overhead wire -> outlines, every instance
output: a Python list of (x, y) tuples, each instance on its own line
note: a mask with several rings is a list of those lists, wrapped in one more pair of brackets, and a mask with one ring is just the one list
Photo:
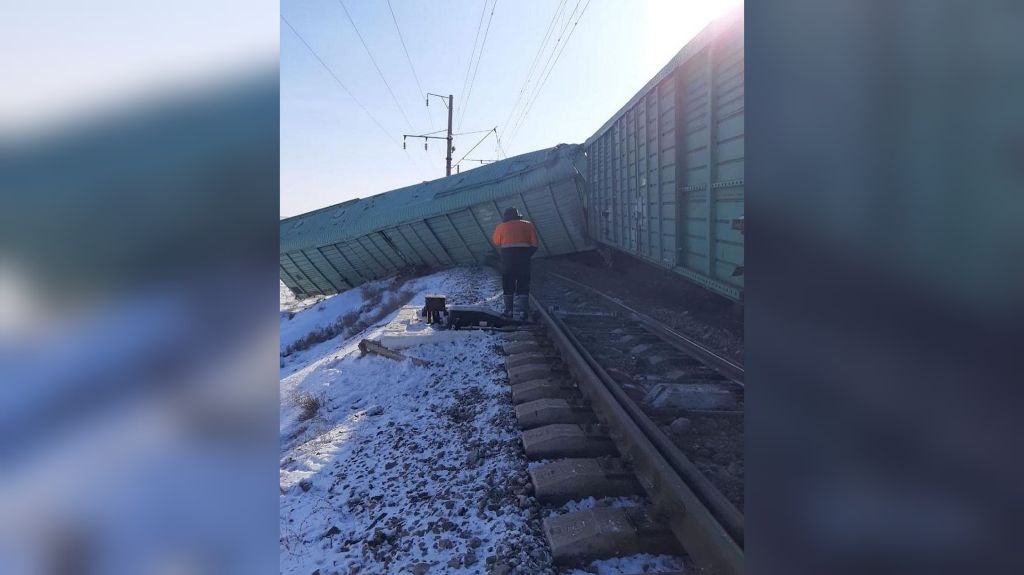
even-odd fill
[[(337, 75), (326, 63), (315, 50), (288, 20), (282, 13), (280, 17), (292, 32), (296, 36), (319, 63), (362, 111), (368, 116), (387, 138), (397, 146), (399, 142), (362, 103), (341, 80)], [(414, 161), (407, 151), (405, 155), (412, 164), (422, 179), (423, 173), (419, 165)]]
[(394, 93), (389, 83), (385, 77), (380, 67), (377, 63), (364, 39), (342, 0), (337, 0), (339, 4), (342, 8), (346, 16), (356, 33), (365, 50), (379, 75), (384, 83), (395, 104), (398, 108), (410, 130), (415, 131), (405, 112)]
[[(501, 125), (505, 128), (509, 128), (509, 123), (520, 103), (532, 76), (540, 57), (543, 52), (559, 18), (568, 0), (561, 0), (552, 17), (544, 36), (532, 61), (516, 99), (505, 120)], [(497, 139), (500, 145), (501, 139), (501, 135)]]
[(496, 127), (495, 129), (487, 130), (488, 134), (486, 134), (468, 151), (466, 153), (461, 159), (456, 162), (453, 166), (457, 166), (474, 150), (489, 136), (491, 132), (496, 132)]
[(397, 140), (355, 96), (304, 38), (287, 19), (282, 13), (281, 18), (314, 57), (336, 82), (348, 95), (366, 114), (380, 129), (388, 139), (397, 144)]
[(509, 139), (510, 144), (518, 134), (520, 129), (529, 113), (539, 97), (541, 92), (549, 79), (553, 70), (569, 42), (585, 12), (591, 1), (587, 1), (576, 20), (573, 24), (568, 36), (562, 46), (543, 79), (539, 85), (533, 97), (516, 127), (514, 132)]
[(500, 135), (497, 131), (497, 128), (495, 128), (496, 139), (496, 145), (500, 154), (498, 157), (503, 157), (507, 159), (508, 155), (502, 144)]
[(461, 100), (463, 100), (460, 118), (458, 124), (460, 130), (465, 117), (475, 81), (480, 65), (491, 25), (494, 15), (494, 11), (498, 0), (494, 0), (491, 6), (490, 16), (488, 17), (488, 21), (480, 47), (475, 67), (473, 69), (473, 73), (469, 83), (468, 90)]
[(537, 73), (530, 86), (531, 76), (527, 78), (522, 106), (514, 116), (510, 128), (506, 134), (510, 139), (517, 128), (528, 105), (562, 40), (582, 0), (578, 0), (565, 20), (561, 20), (561, 14), (564, 14), (564, 9), (568, 4), (563, 4), (561, 13), (556, 12), (556, 16), (553, 21), (552, 33), (558, 28), (557, 37), (553, 34), (546, 38), (555, 40), (549, 51), (546, 41), (542, 45), (537, 55), (536, 63), (540, 63), (542, 55), (546, 52), (547, 56), (540, 68), (531, 67), (531, 71), (535, 69)]
[[(391, 4), (390, 0), (386, 0), (387, 5), (391, 14), (393, 22), (398, 33), (402, 48), (413, 76), (421, 98), (427, 98), (426, 93), (423, 89), (407, 48), (404, 38), (398, 23), (396, 15)], [(433, 126), (433, 121), (429, 106), (425, 106), (428, 119), (428, 126)]]
[[(493, 127), (492, 129), (474, 131), (464, 132), (452, 133), (453, 136), (460, 135), (469, 135), (474, 134), (483, 133), (487, 132), (488, 133), (493, 131)], [(446, 131), (444, 130), (439, 130), (442, 131)]]
[(524, 121), (527, 111), (536, 95), (542, 80), (545, 76), (550, 65), (561, 44), (562, 40), (570, 26), (582, 0), (577, 1), (561, 29), (555, 42), (547, 56), (547, 58), (541, 67), (536, 80), (532, 89), (528, 90), (523, 106), (520, 112), (517, 116), (512, 128), (509, 133), (508, 144), (517, 135), (521, 124)]
[(466, 93), (472, 68), (473, 61), (476, 53), (477, 45), (479, 38), (480, 32), (483, 27), (483, 21), (486, 13), (488, 0), (484, 0), (483, 6), (477, 28), (469, 60), (467, 66), (466, 76), (459, 95), (459, 100), (460, 112), (462, 105), (462, 98)]

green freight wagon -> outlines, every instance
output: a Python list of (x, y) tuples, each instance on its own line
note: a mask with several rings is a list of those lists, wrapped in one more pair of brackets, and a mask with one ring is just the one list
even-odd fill
[(585, 198), (588, 234), (593, 241), (670, 270), (735, 301), (743, 300), (744, 128), (744, 48), (742, 11), (736, 11), (710, 24), (688, 44), (616, 114), (585, 142), (588, 164)]
[(584, 234), (582, 199), (586, 158), (581, 145), (560, 145), (553, 148), (523, 154), (458, 174), (362, 199), (356, 199), (280, 221), (280, 278), (297, 297), (341, 292), (371, 280), (381, 278), (413, 266), (439, 267), (463, 264), (487, 264), (497, 257), (489, 238), (505, 207), (513, 206), (536, 225), (540, 244), (537, 256), (545, 257), (579, 251), (589, 247)]

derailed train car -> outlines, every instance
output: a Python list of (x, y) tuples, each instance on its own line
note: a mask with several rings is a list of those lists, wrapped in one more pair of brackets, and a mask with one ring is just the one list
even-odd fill
[(459, 174), (365, 198), (352, 200), (280, 221), (280, 278), (297, 297), (341, 292), (371, 280), (381, 278), (413, 266), (439, 266), (488, 263), (496, 259), (496, 253), (489, 238), (504, 209), (512, 205), (536, 225), (539, 241), (538, 256), (554, 256), (588, 249), (584, 229), (582, 201), (586, 158), (581, 145), (562, 145), (513, 157)]
[(586, 199), (588, 234), (593, 241), (672, 271), (733, 300), (742, 301), (744, 249), (743, 235), (744, 175), (744, 51), (742, 10), (713, 22), (689, 43), (649, 82), (586, 142), (588, 163)]

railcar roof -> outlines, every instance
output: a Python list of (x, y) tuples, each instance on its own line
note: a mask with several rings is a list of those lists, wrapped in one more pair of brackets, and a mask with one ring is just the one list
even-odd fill
[(583, 146), (572, 144), (560, 144), (552, 148), (531, 152), (482, 166), (466, 172), (386, 192), (365, 198), (351, 200), (281, 220), (280, 225), (280, 251), (284, 253), (315, 246), (339, 242), (406, 221), (433, 216), (485, 201), (495, 200), (542, 185), (545, 180), (564, 177), (577, 169), (576, 162)]

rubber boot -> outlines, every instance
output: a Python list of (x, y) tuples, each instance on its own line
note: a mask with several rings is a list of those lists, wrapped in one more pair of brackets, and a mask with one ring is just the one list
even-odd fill
[(504, 295), (504, 308), (501, 316), (511, 318), (513, 314), (514, 299), (514, 295)]
[(517, 311), (514, 315), (514, 318), (520, 321), (525, 321), (528, 319), (529, 305), (529, 295), (517, 295), (515, 298), (515, 306)]

